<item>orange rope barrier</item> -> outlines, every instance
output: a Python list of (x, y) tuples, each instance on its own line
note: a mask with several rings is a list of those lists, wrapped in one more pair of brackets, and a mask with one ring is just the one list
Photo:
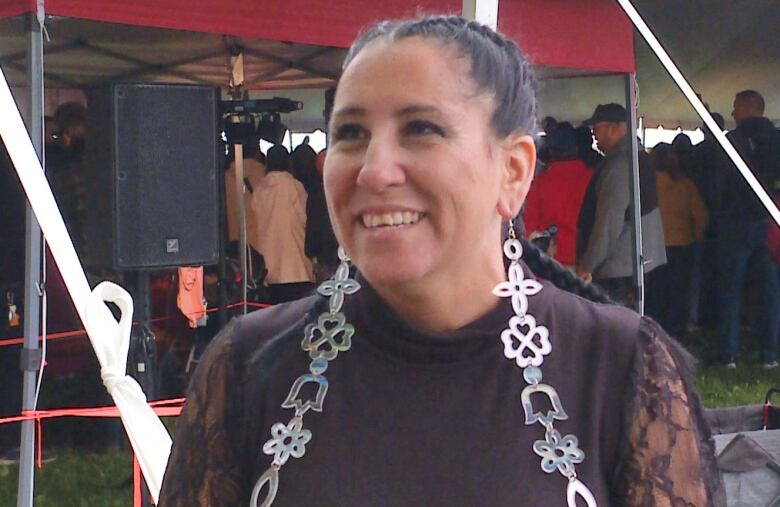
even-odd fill
[[(36, 457), (37, 465), (39, 469), (43, 467), (42, 420), (63, 417), (116, 418), (121, 416), (116, 406), (104, 406), (102, 407), (76, 408), (69, 408), (33, 411), (25, 411), (19, 416), (0, 418), (0, 424), (6, 424), (20, 422), (27, 420), (35, 420), (38, 433)], [(150, 402), (149, 405), (158, 416), (177, 416), (181, 414), (185, 398), (175, 398)], [(141, 495), (141, 471), (135, 454), (133, 460), (133, 506), (138, 507), (142, 506)]]
[[(46, 337), (47, 341), (75, 337), (86, 336), (86, 332), (83, 328), (75, 330), (49, 334)], [(253, 302), (238, 302), (227, 305), (227, 309), (232, 309), (246, 305), (251, 308), (260, 309), (268, 307), (273, 305)], [(7, 346), (19, 345), (24, 343), (24, 337), (17, 337), (8, 339), (0, 340), (0, 347)], [(175, 316), (170, 315), (151, 319), (150, 322), (154, 323), (169, 320)], [(207, 309), (207, 313), (212, 313), (218, 311), (218, 307)], [(39, 336), (39, 341), (42, 341), (43, 336)]]
[[(65, 417), (115, 418), (120, 416), (119, 412), (115, 405), (110, 406), (81, 408), (65, 408), (45, 410), (29, 411), (24, 411), (21, 415), (3, 418), (0, 418), (0, 424), (14, 423), (29, 420), (35, 420), (39, 421), (45, 419)], [(148, 403), (155, 413), (160, 416), (178, 416), (181, 412), (185, 398), (177, 398), (173, 399), (155, 401)]]

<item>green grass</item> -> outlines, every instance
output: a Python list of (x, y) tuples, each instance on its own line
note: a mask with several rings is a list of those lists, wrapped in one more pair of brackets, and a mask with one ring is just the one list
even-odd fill
[[(127, 507), (132, 506), (132, 458), (129, 451), (101, 452), (81, 452), (65, 448), (57, 450), (57, 460), (45, 464), (42, 469), (35, 469), (34, 506), (39, 507)], [(0, 466), (0, 506), (16, 506), (17, 485), (19, 469), (17, 465)]]
[[(696, 378), (697, 389), (705, 407), (712, 408), (733, 406), (762, 404), (766, 393), (771, 387), (780, 387), (780, 369), (764, 371), (759, 364), (740, 364), (736, 370), (729, 370), (722, 366), (718, 365), (707, 366), (700, 369)], [(773, 400), (776, 404), (780, 404), (780, 395)]]
[[(772, 387), (780, 387), (780, 368), (769, 370), (762, 369), (758, 353), (761, 345), (760, 337), (754, 330), (744, 326), (741, 336), (740, 358), (736, 370), (730, 370), (717, 363), (713, 354), (716, 348), (712, 345), (719, 343), (716, 331), (712, 329), (699, 330), (689, 335), (685, 341), (685, 346), (696, 356), (703, 359), (697, 372), (695, 382), (703, 405), (707, 408), (762, 404), (767, 391)], [(780, 395), (774, 400), (776, 404), (780, 404)]]

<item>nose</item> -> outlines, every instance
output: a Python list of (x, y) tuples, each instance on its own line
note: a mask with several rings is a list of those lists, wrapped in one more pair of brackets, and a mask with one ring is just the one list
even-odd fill
[(375, 134), (371, 139), (365, 152), (362, 166), (357, 179), (357, 184), (362, 187), (373, 192), (379, 193), (383, 192), (389, 188), (405, 184), (406, 174), (401, 161), (401, 149), (391, 136), (380, 136)]

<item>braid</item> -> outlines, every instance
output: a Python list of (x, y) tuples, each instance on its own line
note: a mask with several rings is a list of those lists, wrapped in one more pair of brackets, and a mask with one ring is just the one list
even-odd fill
[(530, 241), (521, 237), (520, 240), (523, 247), (523, 259), (534, 274), (551, 282), (560, 289), (573, 293), (591, 301), (601, 303), (615, 304), (603, 291), (593, 284), (586, 283), (551, 257), (544, 253)]

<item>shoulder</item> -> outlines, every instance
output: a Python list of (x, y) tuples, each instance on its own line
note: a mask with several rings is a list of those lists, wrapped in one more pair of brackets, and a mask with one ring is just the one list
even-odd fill
[(630, 309), (617, 304), (597, 303), (557, 287), (548, 281), (543, 281), (543, 296), (538, 303), (539, 308), (530, 311), (564, 332), (555, 332), (559, 336), (567, 336), (569, 341), (566, 347), (574, 351), (580, 351), (584, 354), (595, 354), (623, 361), (627, 365), (633, 362), (633, 358), (639, 343), (641, 316)]
[(291, 330), (296, 328), (307, 319), (317, 304), (319, 296), (313, 295), (294, 301), (276, 305), (250, 313), (238, 319), (234, 341), (237, 352), (241, 354), (241, 358), (248, 359), (260, 352), (276, 337), (287, 334)]
[(605, 158), (601, 169), (603, 174), (603, 178), (605, 181), (609, 180), (613, 181), (623, 177), (627, 178), (629, 173), (627, 169), (628, 157), (621, 150), (610, 154)]
[[(242, 369), (241, 365), (262, 359), (262, 356), (273, 355), (273, 350), (295, 340), (285, 336), (305, 321), (316, 305), (319, 296), (311, 296), (299, 300), (262, 309), (234, 319), (214, 339), (206, 350), (198, 368), (199, 374), (211, 376), (224, 369), (237, 369), (234, 373), (241, 374)], [(295, 334), (294, 339), (300, 339), (299, 335)]]

